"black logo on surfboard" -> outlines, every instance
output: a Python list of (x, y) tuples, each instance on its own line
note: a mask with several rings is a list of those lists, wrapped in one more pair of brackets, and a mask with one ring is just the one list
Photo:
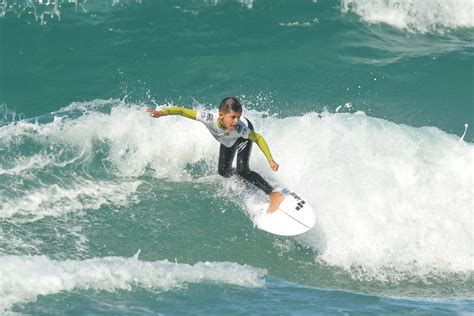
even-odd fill
[(304, 205), (306, 202), (300, 197), (296, 194), (296, 193), (292, 192), (289, 194), (294, 197), (298, 202), (297, 201), (297, 205), (295, 209), (298, 211), (302, 208), (304, 207)]

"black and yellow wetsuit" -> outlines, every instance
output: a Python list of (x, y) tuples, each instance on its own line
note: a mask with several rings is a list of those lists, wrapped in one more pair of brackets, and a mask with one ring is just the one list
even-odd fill
[[(273, 160), (270, 150), (264, 138), (259, 134), (255, 132), (252, 124), (247, 118), (241, 118), (236, 128), (232, 130), (228, 130), (222, 127), (218, 119), (218, 114), (209, 112), (198, 111), (181, 107), (172, 107), (161, 109), (160, 112), (170, 115), (179, 115), (202, 122), (216, 139), (221, 143), (219, 155), (218, 172), (221, 176), (227, 177), (236, 174), (257, 186), (267, 194), (273, 192), (273, 187), (258, 174), (249, 168), (249, 162), (252, 146), (252, 142), (255, 142), (261, 150), (269, 162)], [(232, 162), (237, 152), (237, 170), (232, 169)]]

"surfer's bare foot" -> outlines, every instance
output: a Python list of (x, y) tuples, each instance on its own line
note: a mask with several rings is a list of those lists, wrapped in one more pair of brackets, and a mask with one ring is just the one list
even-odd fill
[(277, 192), (271, 192), (269, 195), (270, 199), (269, 208), (268, 206), (267, 213), (272, 213), (277, 210), (284, 198), (284, 197), (281, 193)]

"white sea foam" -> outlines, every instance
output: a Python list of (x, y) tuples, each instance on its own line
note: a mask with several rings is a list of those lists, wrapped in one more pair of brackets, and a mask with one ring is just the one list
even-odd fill
[[(104, 144), (107, 152), (107, 166), (111, 166), (110, 174), (126, 178), (118, 181), (113, 180), (89, 179), (89, 175), (81, 176), (71, 170), (70, 179), (63, 179), (69, 174), (61, 174), (57, 183), (31, 188), (26, 193), (20, 185), (17, 189), (10, 186), (5, 189), (10, 193), (0, 192), (0, 217), (5, 218), (19, 216), (24, 220), (35, 220), (48, 216), (59, 216), (73, 212), (80, 212), (90, 209), (97, 209), (106, 204), (124, 205), (133, 199), (133, 195), (142, 181), (126, 177), (142, 175), (151, 167), (157, 177), (165, 177), (177, 180), (190, 179), (189, 174), (184, 170), (188, 163), (193, 163), (216, 155), (218, 146), (204, 128), (195, 122), (186, 122), (177, 118), (168, 118), (157, 124), (146, 115), (143, 108), (131, 109), (125, 106), (119, 106), (111, 110), (108, 114), (97, 112), (95, 106), (109, 105), (100, 101), (71, 106), (61, 112), (79, 110), (89, 113), (76, 119), (69, 119), (58, 116), (51, 123), (43, 124), (21, 122), (17, 124), (0, 127), (1, 145), (5, 149), (13, 145), (20, 147), (25, 138), (29, 140), (27, 146), (34, 145), (41, 148), (30, 156), (8, 157), (8, 167), (0, 163), (0, 175), (17, 175), (24, 178), (29, 178), (39, 171), (47, 171), (52, 167), (63, 167), (69, 164), (80, 164), (87, 174), (87, 166), (96, 154), (96, 143)], [(67, 160), (61, 158), (63, 151), (69, 151)]]
[(294, 22), (280, 23), (281, 26), (288, 27), (308, 27), (312, 26), (316, 23), (320, 23), (319, 22), (318, 18), (315, 18), (311, 21), (302, 22), (296, 21)]
[(315, 114), (308, 114), (302, 117), (266, 122), (268, 140), (282, 167), (277, 176), (278, 180), (299, 192), (314, 206), (318, 216), (318, 225), (313, 231), (297, 239), (321, 252), (319, 260), (331, 265), (342, 267), (361, 276), (380, 278), (396, 278), (404, 273), (421, 276), (425, 276), (431, 273), (468, 273), (474, 270), (472, 265), (474, 236), (472, 222), (473, 212), (473, 168), (474, 146), (435, 128), (414, 128), (368, 117), (364, 113), (324, 115), (320, 120)]
[(56, 184), (46, 186), (27, 192), (23, 192), (17, 197), (13, 199), (9, 199), (3, 196), (0, 197), (0, 218), (8, 218), (15, 217), (18, 222), (35, 221), (47, 216), (58, 217), (73, 212), (77, 213), (92, 209), (98, 209), (103, 205), (126, 205), (134, 199), (131, 197), (141, 183), (140, 181), (133, 181), (118, 183), (103, 181), (97, 181), (82, 179), (76, 179), (74, 184), (68, 186)]
[(106, 143), (108, 147), (108, 160), (113, 166), (119, 175), (128, 176), (135, 176), (142, 175), (148, 167), (152, 167), (155, 171), (156, 176), (164, 176), (174, 179), (189, 179), (189, 175), (184, 170), (187, 164), (197, 162), (208, 157), (216, 156), (218, 144), (212, 141), (212, 137), (200, 123), (184, 120), (178, 117), (168, 117), (157, 121), (149, 117), (145, 111), (145, 107), (137, 107), (131, 108), (116, 101), (117, 106), (113, 107), (110, 113), (101, 113), (96, 111), (95, 104), (99, 104), (100, 107), (109, 105), (97, 100), (85, 104), (77, 103), (60, 110), (63, 112), (79, 110), (88, 112), (88, 114), (72, 121), (65, 121), (60, 128), (48, 135), (54, 139), (60, 138), (65, 143), (80, 145), (84, 150), (91, 151), (93, 141)]
[[(398, 273), (425, 276), (431, 273), (469, 273), (473, 271), (472, 260), (474, 256), (473, 211), (473, 170), (474, 145), (433, 127), (414, 128), (367, 116), (363, 113), (307, 114), (300, 117), (279, 118), (265, 116), (252, 110), (244, 113), (265, 137), (280, 168), (276, 173), (271, 171), (262, 153), (255, 147), (250, 166), (265, 177), (296, 190), (312, 204), (317, 213), (317, 228), (297, 239), (319, 252), (318, 260), (351, 271), (361, 271), (368, 277), (385, 278), (388, 271), (395, 271), (389, 277), (397, 278)], [(109, 145), (108, 159), (116, 174), (132, 178), (153, 170), (155, 176), (178, 181), (189, 181), (187, 165), (207, 161), (212, 169), (216, 164), (219, 145), (202, 124), (179, 117), (149, 118), (143, 109), (118, 104), (108, 113), (101, 113), (90, 110), (88, 114), (44, 131), (40, 125), (35, 132), (54, 140), (61, 139), (77, 144), (80, 148), (90, 148), (88, 144), (98, 140)], [(97, 184), (98, 195), (115, 196), (114, 191), (100, 193), (101, 184)], [(133, 192), (136, 187), (127, 188), (123, 192)], [(10, 204), (21, 203), (18, 199)]]
[[(47, 216), (60, 216), (70, 213), (80, 213), (90, 209), (98, 209), (104, 205), (127, 205), (134, 200), (134, 194), (141, 183), (138, 179), (122, 179), (117, 181), (111, 180), (91, 179), (87, 171), (88, 165), (96, 154), (94, 144), (101, 141), (100, 129), (95, 129), (93, 125), (102, 123), (97, 120), (69, 120), (65, 117), (57, 116), (51, 122), (46, 124), (30, 123), (25, 121), (10, 125), (0, 127), (0, 146), (5, 154), (0, 161), (0, 176), (4, 175), (8, 181), (16, 182), (0, 186), (0, 218), (11, 218), (15, 221), (34, 221)], [(29, 186), (26, 190), (22, 183), (37, 178), (37, 172), (47, 172), (58, 181), (45, 183), (39, 179), (34, 181), (34, 186)], [(64, 171), (65, 166), (75, 165), (86, 171), (77, 174), (75, 170)], [(18, 154), (14, 151), (10, 152), (9, 148), (21, 148), (25, 148), (25, 153)], [(52, 169), (61, 170), (59, 174), (53, 173)], [(85, 104), (102, 104), (102, 101)], [(85, 106), (81, 103), (78, 107)], [(100, 117), (99, 113), (94, 114)]]
[(187, 285), (185, 284), (202, 283), (225, 284), (246, 287), (259, 287), (264, 285), (265, 270), (235, 263), (227, 262), (199, 262), (193, 265), (163, 261), (146, 262), (138, 260), (137, 256), (130, 258), (114, 257), (96, 258), (85, 260), (70, 260), (60, 261), (52, 260), (44, 256), (0, 256), (0, 311), (10, 309), (14, 304), (35, 301), (39, 296), (57, 294), (62, 292), (78, 290), (98, 290), (112, 292), (118, 290), (131, 290), (134, 286), (167, 291)]
[[(9, 13), (12, 13), (18, 16), (27, 15), (31, 15), (35, 17), (35, 19), (43, 25), (47, 24), (48, 21), (56, 19), (59, 21), (61, 20), (61, 14), (65, 6), (69, 6), (74, 5), (76, 9), (87, 13), (87, 0), (29, 0), (25, 1), (9, 0), (2, 0), (0, 3), (0, 18)], [(143, 0), (110, 0), (102, 2), (108, 2), (112, 7), (115, 6), (124, 5), (130, 3), (141, 3)]]
[(472, 0), (387, 0), (383, 1), (377, 0), (341, 0), (341, 8), (342, 12), (353, 12), (359, 15), (365, 21), (369, 23), (385, 23), (398, 28), (416, 31), (425, 32), (441, 28), (448, 28), (452, 29), (459, 28), (470, 28), (474, 27), (474, 13), (473, 15), (474, 4)]
[(238, 0), (239, 2), (240, 3), (244, 5), (249, 9), (252, 9), (254, 4), (254, 0)]
[(36, 168), (40, 169), (50, 164), (52, 159), (49, 159), (43, 155), (34, 155), (30, 157), (18, 157), (13, 163), (14, 167), (10, 168), (2, 168), (0, 165), (0, 175), (5, 174), (12, 175), (16, 175), (26, 170), (31, 170)]

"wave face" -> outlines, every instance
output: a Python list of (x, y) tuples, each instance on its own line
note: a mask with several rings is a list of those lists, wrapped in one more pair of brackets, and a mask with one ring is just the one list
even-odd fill
[[(313, 274), (319, 271), (326, 275), (343, 274), (335, 283), (353, 282), (352, 290), (372, 282), (388, 286), (410, 282), (456, 282), (463, 292), (467, 291), (472, 274), (473, 238), (470, 222), (472, 215), (472, 169), (474, 146), (433, 127), (415, 128), (369, 117), (363, 113), (309, 113), (302, 116), (285, 118), (269, 117), (258, 111), (248, 110), (246, 115), (266, 138), (281, 166), (280, 172), (271, 173), (262, 155), (256, 152), (251, 159), (252, 167), (277, 185), (285, 185), (297, 191), (316, 209), (318, 221), (316, 227), (309, 233), (277, 246), (282, 255), (299, 247), (308, 247), (314, 254), (308, 263), (313, 266), (303, 278), (312, 285), (322, 281)], [(218, 146), (202, 124), (177, 117), (168, 117), (153, 121), (145, 114), (144, 107), (113, 100), (99, 100), (91, 102), (73, 104), (41, 120), (46, 122), (25, 122), (1, 127), (1, 202), (0, 215), (5, 223), (0, 239), (3, 252), (18, 254), (33, 253), (43, 254), (57, 251), (42, 244), (48, 240), (40, 235), (51, 223), (59, 220), (63, 237), (53, 243), (60, 248), (72, 246), (76, 252), (86, 254), (91, 251), (89, 232), (91, 225), (110, 212), (141, 214), (140, 226), (151, 220), (141, 209), (156, 209), (155, 203), (166, 205), (156, 216), (159, 230), (167, 229), (177, 230), (183, 208), (215, 209), (222, 215), (212, 221), (209, 213), (197, 214), (203, 218), (199, 224), (188, 226), (187, 233), (211, 247), (230, 247), (226, 242), (219, 246), (206, 233), (226, 224), (226, 200), (234, 204), (241, 213), (250, 215), (239, 220), (239, 224), (251, 230), (251, 217), (238, 183), (214, 175)], [(193, 181), (199, 191), (215, 190), (216, 197), (203, 195), (194, 203)], [(267, 266), (267, 260), (248, 258), (243, 261), (255, 266)], [(231, 262), (240, 262), (245, 258), (236, 253), (228, 254)], [(282, 269), (276, 276), (287, 277), (291, 270)], [(125, 220), (131, 228), (138, 219), (130, 218)], [(168, 247), (182, 248), (181, 242), (172, 242)], [(30, 231), (28, 238), (21, 237), (24, 230)], [(31, 229), (32, 225), (40, 226), (40, 230)], [(261, 241), (260, 247), (266, 247), (266, 241)], [(192, 258), (199, 262), (201, 254)], [(247, 247), (241, 240), (238, 247)], [(132, 235), (139, 232), (129, 228)], [(45, 258), (35, 258), (31, 260), (50, 260)], [(445, 292), (444, 286), (436, 291)]]

